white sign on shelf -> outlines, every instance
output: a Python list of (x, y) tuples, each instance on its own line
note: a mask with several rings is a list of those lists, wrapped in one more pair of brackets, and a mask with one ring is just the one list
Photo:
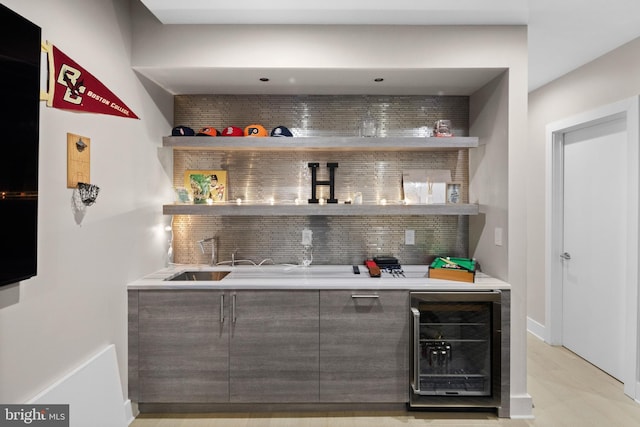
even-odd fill
[(440, 170), (436, 169), (426, 170), (403, 170), (403, 187), (405, 203), (412, 204), (442, 204), (446, 203), (446, 197), (447, 183), (451, 181), (451, 175), (450, 170)]

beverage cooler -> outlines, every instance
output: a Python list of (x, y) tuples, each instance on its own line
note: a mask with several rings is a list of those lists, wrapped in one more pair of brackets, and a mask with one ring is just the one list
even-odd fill
[(495, 408), (500, 406), (501, 310), (501, 291), (476, 291), (472, 292), (411, 292), (411, 381), (410, 406), (414, 408), (441, 407)]

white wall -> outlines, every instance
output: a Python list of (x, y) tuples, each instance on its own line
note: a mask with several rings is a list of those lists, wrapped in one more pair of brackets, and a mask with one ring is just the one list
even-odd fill
[[(531, 403), (526, 384), (527, 349), (526, 336), (526, 263), (525, 250), (526, 216), (525, 207), (526, 193), (521, 189), (525, 186), (527, 168), (523, 136), (521, 130), (526, 127), (526, 114), (518, 114), (526, 111), (526, 98), (516, 89), (526, 85), (526, 74), (516, 73), (513, 69), (505, 72), (472, 95), (470, 102), (470, 134), (480, 137), (481, 146), (470, 153), (470, 202), (480, 203), (480, 215), (470, 218), (470, 249), (473, 256), (480, 260), (483, 272), (508, 281), (512, 285), (511, 300), (511, 416), (531, 416)], [(502, 233), (502, 244), (496, 244), (496, 229)]]
[[(621, 100), (640, 94), (640, 37), (529, 94), (528, 156), (529, 164), (526, 189), (527, 197), (527, 251), (528, 315), (533, 322), (544, 327), (545, 321), (545, 208), (545, 145), (546, 141), (545, 126), (550, 123)], [(538, 333), (545, 333), (543, 328)]]
[(509, 178), (508, 157), (509, 151), (508, 128), (508, 95), (509, 91), (508, 74), (506, 70), (503, 74), (473, 94), (470, 99), (470, 135), (479, 137), (481, 143), (477, 150), (470, 150), (470, 203), (480, 203), (480, 215), (470, 217), (470, 253), (480, 261), (482, 270), (492, 276), (506, 280), (509, 275), (508, 256), (508, 230), (504, 228), (503, 245), (498, 247), (494, 242), (494, 230), (505, 226), (508, 222), (509, 200), (508, 196)]
[[(131, 68), (131, 14), (129, 0), (3, 0), (4, 4), (42, 28), (42, 39), (53, 43), (102, 82), (138, 115), (141, 120), (58, 110), (41, 105), (40, 133), (38, 275), (16, 286), (0, 288), (0, 403), (23, 403), (110, 343), (116, 344), (119, 369), (125, 396), (127, 375), (126, 317), (126, 283), (163, 266), (165, 261), (166, 240), (161, 205), (170, 199), (170, 180), (161, 166), (158, 155), (161, 137), (169, 133), (172, 119), (172, 97), (139, 80)], [(81, 225), (76, 224), (71, 209), (72, 190), (66, 188), (66, 132), (91, 137), (91, 181), (101, 188), (97, 203), (89, 208)]]

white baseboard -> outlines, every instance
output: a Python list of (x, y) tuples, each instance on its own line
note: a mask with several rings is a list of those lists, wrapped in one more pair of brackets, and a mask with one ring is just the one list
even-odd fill
[(130, 399), (127, 399), (124, 404), (124, 408), (125, 418), (127, 421), (127, 425), (131, 425), (138, 413), (137, 406), (138, 405), (133, 404)]
[(511, 395), (510, 400), (510, 419), (534, 419), (533, 410), (533, 403), (532, 398), (528, 393), (523, 395)]
[(546, 337), (546, 327), (538, 322), (527, 316), (527, 331), (543, 341), (547, 342)]

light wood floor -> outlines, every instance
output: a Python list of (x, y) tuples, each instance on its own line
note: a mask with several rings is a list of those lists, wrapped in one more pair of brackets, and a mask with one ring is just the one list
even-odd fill
[(528, 341), (528, 391), (534, 402), (534, 419), (521, 420), (511, 419), (499, 419), (492, 414), (478, 413), (389, 412), (375, 413), (280, 413), (214, 414), (140, 415), (130, 427), (371, 427), (410, 427), (414, 426), (435, 427), (509, 426), (514, 427), (640, 427), (640, 405), (624, 395), (621, 383), (562, 347), (551, 347), (529, 334)]

